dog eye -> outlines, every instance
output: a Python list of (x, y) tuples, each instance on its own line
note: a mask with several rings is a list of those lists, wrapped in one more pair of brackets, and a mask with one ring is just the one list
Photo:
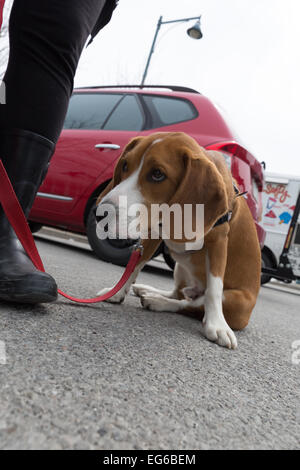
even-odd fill
[(127, 161), (124, 161), (122, 168), (123, 173), (124, 172), (127, 172), (128, 170), (128, 166)]
[(153, 169), (151, 173), (151, 180), (155, 182), (160, 182), (166, 179), (166, 175), (159, 169)]

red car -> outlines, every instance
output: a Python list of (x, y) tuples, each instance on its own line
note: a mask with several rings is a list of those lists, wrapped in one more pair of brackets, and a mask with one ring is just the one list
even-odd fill
[[(128, 240), (99, 240), (96, 235), (94, 211), (96, 198), (112, 178), (114, 167), (124, 147), (132, 137), (160, 131), (183, 131), (190, 135), (204, 148), (222, 151), (242, 192), (247, 190), (247, 201), (255, 221), (261, 246), (264, 242), (265, 232), (258, 224), (261, 215), (262, 205), (261, 195), (263, 184), (263, 173), (261, 165), (254, 156), (238, 143), (222, 116), (209, 99), (192, 89), (175, 86), (127, 86), (92, 87), (75, 89), (72, 96), (62, 132), (46, 178), (39, 191), (30, 215), (31, 227), (36, 228), (41, 224), (53, 226), (75, 232), (86, 233), (92, 248), (101, 259), (119, 264), (126, 264), (130, 251)], [(161, 248), (167, 261), (172, 264), (168, 257), (163, 244)]]

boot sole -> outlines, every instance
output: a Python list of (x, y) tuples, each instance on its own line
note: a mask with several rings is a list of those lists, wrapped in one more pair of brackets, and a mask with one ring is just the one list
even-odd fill
[(37, 275), (31, 274), (18, 279), (8, 280), (0, 280), (0, 299), (9, 302), (22, 303), (26, 304), (49, 303), (54, 302), (57, 298), (57, 286), (54, 280), (48, 275), (41, 273), (37, 273)]

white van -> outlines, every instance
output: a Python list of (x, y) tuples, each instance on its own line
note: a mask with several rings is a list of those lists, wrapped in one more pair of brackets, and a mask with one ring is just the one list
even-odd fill
[[(265, 246), (262, 251), (262, 262), (263, 266), (276, 267), (283, 248), (300, 189), (300, 177), (265, 172), (265, 184), (262, 196), (262, 207), (263, 207), (261, 224), (266, 232)], [(294, 233), (288, 257), (295, 275), (300, 277), (300, 216)], [(270, 279), (267, 275), (263, 275), (262, 283), (266, 282)]]

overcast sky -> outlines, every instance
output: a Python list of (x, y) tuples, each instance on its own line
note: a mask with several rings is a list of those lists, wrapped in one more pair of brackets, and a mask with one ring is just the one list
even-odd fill
[(300, 175), (300, 26), (300, 0), (184, 0), (120, 0), (111, 21), (88, 48), (84, 50), (75, 79), (75, 86), (117, 84), (133, 84), (140, 83), (158, 19), (161, 14), (164, 21), (202, 15), (201, 25), (203, 33), (202, 40), (191, 40), (186, 33), (186, 28), (194, 23), (182, 23), (162, 26), (145, 84), (172, 84), (192, 87), (206, 95), (222, 108), (241, 142), (261, 161), (266, 161), (268, 171)]
[(265, 160), (269, 171), (300, 175), (300, 30), (300, 0), (294, 0), (165, 0), (120, 0), (110, 23), (83, 53), (75, 80), (75, 86), (105, 84), (140, 83), (159, 16), (163, 15), (163, 21), (202, 15), (203, 38), (199, 40), (190, 39), (186, 34), (187, 24), (163, 25), (160, 31), (156, 48), (150, 66), (146, 84), (175, 84), (192, 87), (209, 97), (224, 110), (232, 126), (242, 141), (255, 155), (259, 160)]

